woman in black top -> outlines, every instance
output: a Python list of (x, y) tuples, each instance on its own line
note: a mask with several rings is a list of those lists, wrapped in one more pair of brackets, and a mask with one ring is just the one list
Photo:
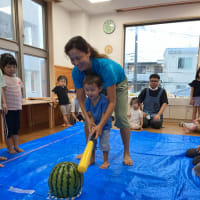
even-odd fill
[(190, 83), (189, 84), (191, 87), (190, 100), (190, 104), (194, 106), (193, 107), (192, 120), (195, 120), (197, 118), (196, 115), (198, 111), (198, 117), (200, 117), (200, 68), (199, 68), (196, 73), (195, 80), (194, 80)]
[(62, 75), (57, 78), (58, 86), (55, 87), (52, 91), (53, 102), (54, 100), (55, 102), (55, 96), (57, 95), (58, 97), (60, 109), (62, 113), (64, 121), (64, 122), (63, 126), (67, 126), (67, 127), (71, 126), (68, 119), (68, 115), (70, 111), (70, 104), (68, 94), (68, 90), (66, 86), (67, 86), (67, 77)]

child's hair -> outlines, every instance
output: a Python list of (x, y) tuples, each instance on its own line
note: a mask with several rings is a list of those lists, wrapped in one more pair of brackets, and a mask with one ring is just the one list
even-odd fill
[(200, 71), (200, 66), (197, 70), (195, 78), (196, 81), (199, 77), (200, 79), (199, 75)]
[(95, 74), (90, 74), (86, 76), (83, 81), (83, 85), (87, 84), (91, 85), (92, 84), (96, 84), (98, 88), (102, 87), (102, 81), (101, 77)]
[(101, 54), (86, 41), (83, 37), (79, 36), (74, 36), (76, 37), (71, 38), (67, 43), (65, 46), (65, 50), (64, 50), (66, 54), (66, 55), (70, 55), (68, 54), (70, 50), (74, 48), (79, 50), (87, 54), (89, 49), (91, 54), (90, 57), (91, 58), (108, 58), (105, 54)]
[(139, 106), (140, 108), (140, 103), (138, 98), (137, 97), (133, 97), (130, 102), (130, 106), (131, 106), (135, 103), (137, 103)]
[(159, 80), (160, 80), (160, 76), (157, 74), (151, 74), (149, 78), (149, 80), (153, 78), (155, 78)]
[(3, 53), (5, 54), (1, 54), (0, 59), (0, 66), (3, 70), (4, 69), (6, 65), (10, 64), (11, 65), (16, 65), (17, 68), (17, 62), (13, 55), (12, 55), (8, 53)]
[(67, 80), (68, 81), (66, 76), (62, 75), (60, 75), (57, 79), (58, 82), (63, 79), (66, 81), (66, 85), (67, 84)]

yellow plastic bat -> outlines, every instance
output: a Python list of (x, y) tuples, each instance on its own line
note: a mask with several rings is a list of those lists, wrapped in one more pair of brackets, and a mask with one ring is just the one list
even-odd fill
[(78, 170), (80, 173), (84, 173), (87, 169), (89, 164), (93, 149), (94, 143), (93, 139), (91, 139), (87, 144), (86, 148), (85, 149), (79, 164), (78, 166)]

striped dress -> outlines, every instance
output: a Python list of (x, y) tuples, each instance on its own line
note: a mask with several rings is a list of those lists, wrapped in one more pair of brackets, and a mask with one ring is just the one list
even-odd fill
[(6, 85), (4, 88), (6, 101), (7, 106), (8, 110), (22, 110), (22, 101), (23, 101), (21, 88), (23, 88), (23, 84), (20, 78), (16, 77), (12, 77), (5, 75), (4, 74), (4, 78)]

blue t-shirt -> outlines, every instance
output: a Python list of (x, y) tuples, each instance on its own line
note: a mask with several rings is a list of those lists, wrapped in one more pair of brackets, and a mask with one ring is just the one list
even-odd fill
[[(104, 58), (93, 58), (91, 59), (92, 67), (92, 73), (94, 73), (100, 76), (103, 82), (103, 89), (107, 89), (106, 88), (115, 84), (117, 85), (118, 84), (125, 80), (126, 76), (125, 77), (125, 73), (121, 65), (117, 63), (110, 59)], [(75, 88), (80, 89), (78, 88), (83, 88), (83, 81), (86, 75), (85, 72), (81, 71), (75, 66), (74, 67), (72, 71), (72, 76), (75, 87)]]
[[(86, 98), (85, 103), (85, 107), (87, 112), (89, 111), (91, 112), (93, 117), (95, 121), (95, 124), (98, 125), (101, 120), (103, 112), (104, 113), (105, 113), (108, 105), (108, 99), (104, 96), (106, 95), (101, 94), (99, 100), (95, 106), (92, 105), (92, 100), (88, 98)], [(110, 116), (108, 120), (106, 123), (103, 128), (103, 130), (110, 130), (108, 129), (112, 128), (112, 119)]]

